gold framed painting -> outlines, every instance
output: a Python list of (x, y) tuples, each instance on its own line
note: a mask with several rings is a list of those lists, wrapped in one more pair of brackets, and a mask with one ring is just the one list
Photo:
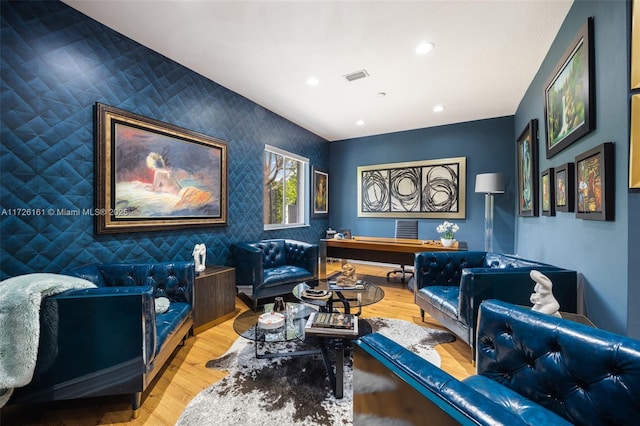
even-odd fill
[(96, 233), (101, 234), (152, 231), (212, 226), (227, 226), (227, 144), (222, 140), (107, 105), (96, 102), (96, 207), (95, 211)]

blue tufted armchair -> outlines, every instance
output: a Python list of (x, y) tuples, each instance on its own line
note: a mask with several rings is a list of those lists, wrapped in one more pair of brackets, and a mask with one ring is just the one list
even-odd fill
[(535, 284), (529, 274), (534, 268), (549, 277), (553, 283), (553, 292), (560, 305), (562, 311), (575, 313), (577, 309), (577, 273), (551, 265), (504, 254), (479, 251), (426, 252), (417, 253), (415, 257), (415, 266), (414, 301), (420, 308), (423, 321), (425, 312), (457, 335), (472, 348), (472, 357), (475, 356), (475, 329), (478, 309), (482, 301), (488, 299), (496, 299), (523, 305), (530, 305), (529, 299)]
[(252, 286), (253, 309), (257, 307), (259, 299), (287, 293), (292, 291), (297, 283), (318, 278), (318, 245), (287, 239), (271, 239), (254, 242), (245, 242), (233, 244), (231, 248), (232, 263), (236, 270), (236, 286)]

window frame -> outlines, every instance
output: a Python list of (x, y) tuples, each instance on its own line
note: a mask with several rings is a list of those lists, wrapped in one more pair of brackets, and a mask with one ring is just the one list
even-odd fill
[[(309, 183), (310, 175), (310, 163), (308, 158), (302, 156), (280, 148), (265, 144), (263, 155), (263, 189), (265, 185), (264, 176), (265, 176), (264, 169), (264, 156), (267, 152), (282, 156), (286, 159), (292, 160), (298, 162), (302, 168), (302, 172), (298, 176), (298, 215), (302, 219), (295, 223), (284, 223), (272, 224), (264, 223), (264, 213), (263, 216), (263, 226), (265, 231), (281, 229), (289, 229), (309, 226), (310, 222), (310, 209), (309, 205), (310, 195)], [(266, 201), (263, 197), (263, 212), (267, 207), (265, 204)]]

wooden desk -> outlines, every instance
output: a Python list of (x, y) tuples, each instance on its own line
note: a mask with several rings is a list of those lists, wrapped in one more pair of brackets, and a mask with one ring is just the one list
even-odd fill
[(350, 239), (320, 239), (320, 278), (326, 278), (326, 257), (333, 258), (349, 259), (403, 265), (414, 265), (415, 253), (430, 251), (452, 251), (467, 250), (467, 244), (463, 242), (456, 242), (451, 248), (443, 247), (438, 240), (426, 240), (403, 239), (376, 237), (357, 236)]

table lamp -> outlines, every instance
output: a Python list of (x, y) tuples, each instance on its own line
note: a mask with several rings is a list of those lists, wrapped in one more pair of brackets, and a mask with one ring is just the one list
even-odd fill
[(478, 193), (485, 193), (485, 251), (489, 252), (493, 251), (492, 243), (493, 235), (493, 217), (494, 201), (493, 194), (500, 193), (498, 194), (504, 193), (504, 176), (500, 173), (485, 173), (476, 175), (475, 192)]

